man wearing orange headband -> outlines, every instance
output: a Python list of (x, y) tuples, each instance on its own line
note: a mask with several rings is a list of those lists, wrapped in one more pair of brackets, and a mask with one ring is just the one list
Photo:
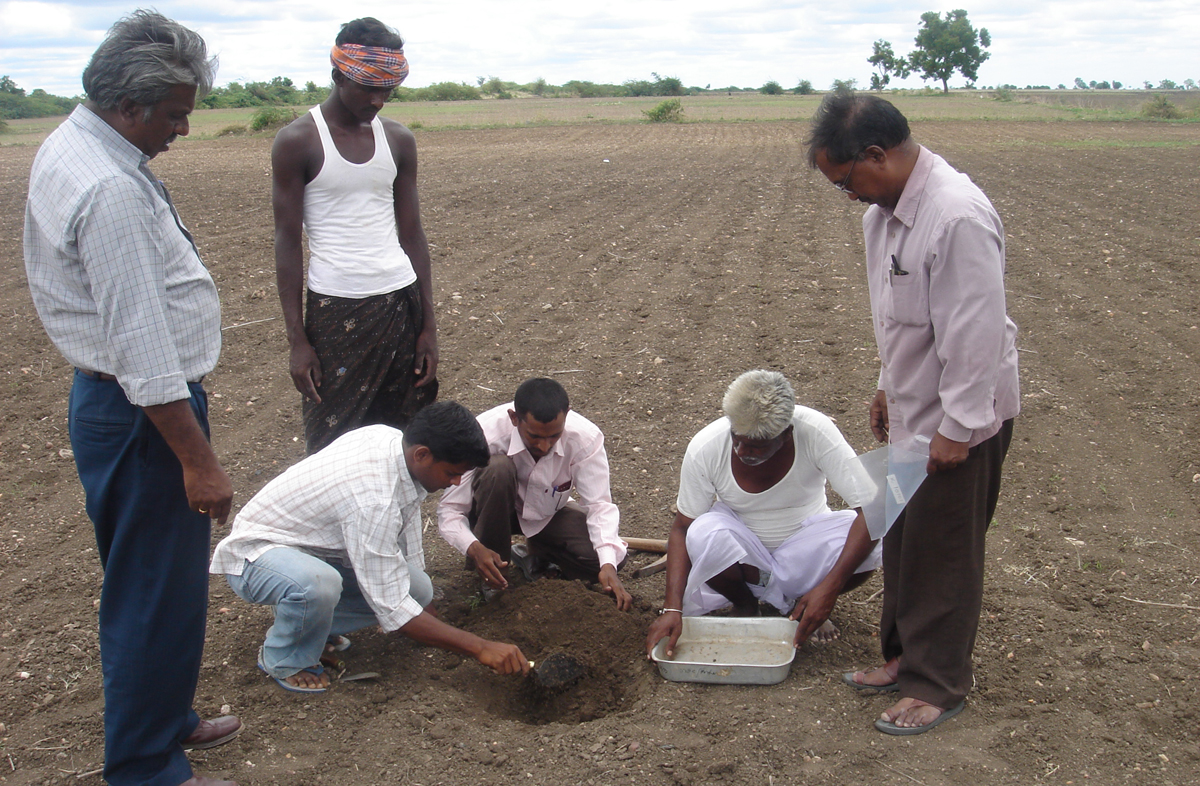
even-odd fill
[[(314, 453), (348, 430), (377, 422), (403, 429), (418, 409), (436, 398), (438, 351), (432, 299), (430, 256), (419, 213), (416, 146), (413, 134), (398, 122), (378, 117), (380, 109), (409, 72), (400, 35), (369, 16), (343, 25), (331, 53), (333, 87), (327, 100), (279, 132), (272, 151), (276, 273), (290, 351), (290, 373), (301, 394), (308, 453)], [(305, 282), (301, 230), (308, 235), (310, 258)]]

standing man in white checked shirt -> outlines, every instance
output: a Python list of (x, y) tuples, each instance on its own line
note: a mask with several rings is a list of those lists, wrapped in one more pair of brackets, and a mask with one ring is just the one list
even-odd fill
[(113, 786), (230, 784), (193, 775), (184, 750), (216, 746), (238, 735), (242, 723), (233, 716), (202, 722), (191, 707), (199, 674), (206, 622), (210, 518), (223, 523), (231, 508), (232, 486), (208, 442), (207, 398), (200, 382), (215, 367), (221, 346), (220, 307), (216, 288), (161, 182), (151, 173), (146, 164), (187, 131), (196, 97), (211, 88), (216, 68), (198, 34), (154, 12), (138, 11), (114, 24), (82, 75), (87, 99), (42, 145), (32, 168), (24, 234), (26, 268), (33, 301), (51, 340), (76, 369), (69, 404), (69, 434), (105, 574), (98, 617), (105, 700), (105, 780)]

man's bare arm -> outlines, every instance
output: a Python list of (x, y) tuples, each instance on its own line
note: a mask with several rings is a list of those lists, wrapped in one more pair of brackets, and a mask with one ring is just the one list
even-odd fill
[(223, 526), (230, 511), (233, 493), (230, 479), (221, 466), (187, 399), (183, 399), (165, 404), (145, 407), (145, 412), (181, 463), (189, 506), (194, 510), (208, 515)]
[(665, 636), (669, 638), (665, 653), (670, 657), (673, 656), (675, 647), (682, 630), (682, 601), (691, 564), (686, 545), (686, 533), (694, 519), (689, 518), (678, 512), (673, 521), (668, 539), (667, 552), (667, 570), (664, 608), (677, 610), (663, 613), (650, 627), (646, 641), (646, 650), (648, 659), (656, 643)]
[(416, 641), (473, 657), (482, 664), (500, 674), (529, 674), (530, 663), (516, 645), (488, 640), (449, 625), (425, 610), (399, 629), (402, 634)]
[(272, 201), (275, 229), (275, 251), (277, 286), (290, 350), (289, 370), (296, 388), (305, 396), (319, 403), (321, 399), (317, 390), (321, 382), (320, 363), (305, 333), (303, 318), (304, 274), (301, 236), (303, 221), (304, 194), (312, 151), (310, 136), (316, 134), (315, 124), (308, 118), (301, 118), (278, 133), (272, 149)]
[(422, 332), (417, 337), (414, 370), (417, 375), (416, 386), (423, 386), (436, 378), (438, 359), (437, 335), (432, 292), (431, 262), (427, 239), (421, 223), (417, 179), (417, 155), (415, 139), (410, 131), (397, 123), (387, 122), (385, 125), (396, 160), (397, 176), (394, 187), (394, 206), (400, 244), (410, 260), (418, 280), (423, 316)]
[(861, 508), (856, 508), (856, 517), (852, 523), (839, 558), (827, 576), (813, 589), (797, 600), (789, 618), (800, 622), (793, 643), (797, 648), (829, 618), (839, 596), (857, 569), (872, 551), (875, 541), (871, 540)]

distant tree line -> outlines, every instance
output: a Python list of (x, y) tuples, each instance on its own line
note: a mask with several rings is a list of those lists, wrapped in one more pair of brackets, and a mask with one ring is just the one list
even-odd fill
[(35, 89), (27, 95), (25, 90), (20, 88), (8, 75), (0, 76), (0, 119), (13, 119), (45, 117), (68, 114), (81, 99), (73, 98), (64, 98), (48, 94), (43, 89)]

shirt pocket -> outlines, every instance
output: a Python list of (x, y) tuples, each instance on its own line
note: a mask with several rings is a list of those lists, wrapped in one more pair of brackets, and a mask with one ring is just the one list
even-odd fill
[(908, 271), (907, 275), (889, 273), (889, 293), (888, 306), (884, 316), (898, 323), (913, 326), (926, 325), (930, 322), (927, 277), (923, 268), (916, 268)]
[(554, 487), (543, 486), (529, 489), (529, 495), (526, 500), (526, 517), (532, 519), (547, 519), (551, 517), (566, 504), (570, 497), (571, 487), (568, 481), (564, 490), (559, 491)]

